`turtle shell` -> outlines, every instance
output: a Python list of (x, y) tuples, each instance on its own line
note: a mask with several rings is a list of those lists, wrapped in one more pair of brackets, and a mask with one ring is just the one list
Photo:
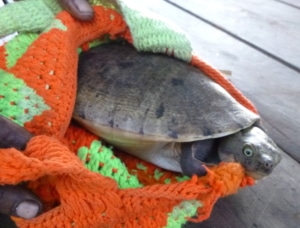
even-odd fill
[(146, 53), (137, 52), (131, 45), (124, 43), (110, 43), (89, 50), (80, 55), (78, 74), (78, 89), (74, 115), (74, 119), (80, 119), (90, 130), (95, 132), (94, 128), (98, 129), (96, 133), (105, 135), (105, 138), (114, 137), (119, 134), (124, 135), (128, 138), (162, 142), (170, 141), (179, 142), (187, 142), (225, 136), (249, 127), (260, 118), (240, 104), (224, 89), (196, 68), (183, 61), (162, 54)]

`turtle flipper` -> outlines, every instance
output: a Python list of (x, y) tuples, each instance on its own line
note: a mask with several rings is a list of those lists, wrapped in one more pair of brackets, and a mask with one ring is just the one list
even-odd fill
[(214, 147), (215, 141), (214, 139), (211, 139), (207, 140), (199, 141), (187, 143), (182, 143), (181, 149), (180, 164), (184, 175), (190, 176), (195, 175), (199, 176), (203, 176), (207, 174), (207, 172), (204, 166), (202, 166), (206, 164), (205, 162), (209, 156), (212, 152)]
[(24, 128), (20, 126), (12, 121), (8, 119), (3, 116), (0, 116), (0, 148), (15, 148), (20, 150), (24, 150), (28, 141), (32, 138), (32, 135)]

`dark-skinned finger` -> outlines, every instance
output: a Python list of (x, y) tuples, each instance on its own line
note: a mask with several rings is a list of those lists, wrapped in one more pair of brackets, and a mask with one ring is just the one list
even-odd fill
[(20, 217), (26, 219), (30, 219), (35, 217), (42, 212), (42, 204), (38, 198), (31, 192), (27, 189), (22, 186), (18, 185), (16, 186), (10, 185), (6, 185), (4, 186), (0, 186), (0, 213), (7, 214), (5, 215)]
[[(21, 217), (27, 219), (32, 218), (36, 216), (40, 213), (42, 209), (42, 205), (39, 199), (32, 193), (24, 187), (20, 185), (16, 186), (10, 185), (4, 185), (0, 187), (0, 212), (7, 215)], [(15, 148), (20, 150), (24, 150), (28, 141), (33, 137), (26, 129), (20, 126), (9, 119), (8, 119), (0, 115), (0, 148)]]
[(3, 116), (0, 116), (0, 148), (15, 148), (19, 150), (24, 150), (28, 141), (32, 138), (32, 134), (31, 134), (24, 128)]
[(83, 21), (87, 21), (92, 19), (94, 15), (94, 12), (91, 6), (88, 2), (87, 0), (61, 0), (59, 1), (62, 7), (67, 11), (74, 17), (78, 19)]

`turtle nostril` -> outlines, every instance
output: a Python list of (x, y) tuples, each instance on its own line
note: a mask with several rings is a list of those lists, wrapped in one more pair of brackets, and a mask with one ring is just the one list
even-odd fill
[(269, 170), (272, 169), (273, 165), (271, 161), (268, 161), (264, 163), (265, 168)]
[(274, 163), (272, 157), (266, 154), (262, 155), (261, 162), (261, 164), (267, 172), (268, 169), (269, 171), (274, 167)]

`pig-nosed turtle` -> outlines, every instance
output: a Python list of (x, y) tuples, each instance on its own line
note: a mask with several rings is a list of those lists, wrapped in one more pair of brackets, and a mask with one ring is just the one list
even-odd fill
[(271, 173), (281, 159), (280, 150), (276, 145), (258, 125), (260, 117), (247, 109), (230, 96), (228, 92), (205, 75), (198, 69), (184, 62), (165, 55), (138, 52), (130, 45), (122, 43), (111, 43), (94, 48), (81, 54), (79, 62), (77, 99), (73, 116), (80, 124), (112, 145), (160, 167), (188, 175), (196, 174), (200, 176), (207, 173), (202, 164), (211, 165), (220, 161), (237, 162), (241, 163), (249, 175), (258, 180)]

